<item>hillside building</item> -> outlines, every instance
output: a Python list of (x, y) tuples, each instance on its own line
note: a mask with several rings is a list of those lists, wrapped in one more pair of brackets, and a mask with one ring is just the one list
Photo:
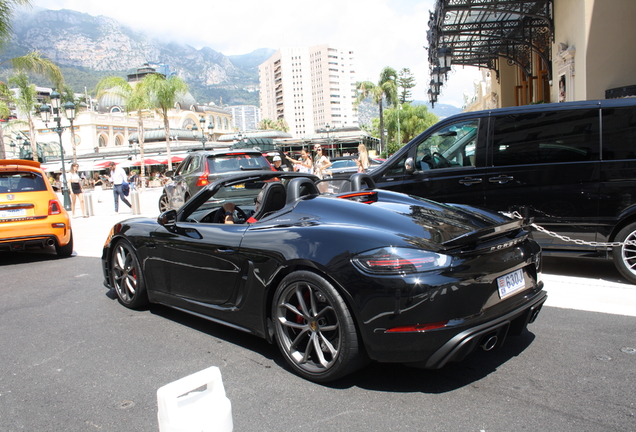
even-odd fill
[(329, 125), (334, 129), (358, 126), (357, 112), (354, 107), (356, 92), (356, 80), (354, 52), (350, 50), (340, 49), (326, 44), (309, 47), (293, 48), (281, 48), (266, 61), (259, 66), (260, 96), (260, 105), (262, 118), (271, 120), (284, 119), (290, 128), (290, 132), (296, 139), (313, 134)]
[(232, 124), (235, 129), (239, 131), (257, 130), (261, 119), (261, 112), (259, 107), (252, 105), (241, 105), (237, 106), (229, 106), (225, 108), (232, 113)]

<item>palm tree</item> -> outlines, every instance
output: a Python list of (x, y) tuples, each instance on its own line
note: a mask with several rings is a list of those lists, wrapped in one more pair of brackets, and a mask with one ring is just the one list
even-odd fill
[(163, 74), (152, 73), (145, 76), (142, 81), (152, 106), (161, 117), (163, 119), (166, 143), (168, 163), (168, 170), (172, 170), (170, 139), (169, 112), (175, 105), (179, 98), (188, 92), (188, 86), (182, 79), (175, 75), (166, 78)]
[(124, 104), (124, 108), (127, 113), (137, 112), (138, 126), (138, 139), (140, 151), (141, 164), (140, 171), (140, 181), (142, 186), (142, 190), (145, 189), (144, 137), (143, 111), (151, 107), (143, 81), (132, 85), (122, 77), (116, 76), (109, 76), (100, 80), (97, 86), (97, 97), (99, 98), (106, 94), (112, 94), (122, 99)]
[(380, 78), (377, 85), (369, 81), (359, 82), (357, 84), (358, 96), (356, 100), (357, 105), (370, 96), (373, 102), (378, 104), (379, 109), (380, 131), (380, 152), (384, 146), (384, 131), (383, 104), (385, 100), (388, 105), (394, 105), (398, 100), (398, 88), (397, 83), (398, 75), (395, 69), (387, 66), (381, 71)]
[(276, 122), (270, 119), (266, 118), (265, 118), (260, 121), (260, 122), (258, 126), (260, 130), (275, 130), (276, 128)]
[(36, 105), (38, 105), (36, 86), (30, 82), (26, 74), (21, 72), (9, 78), (10, 85), (17, 87), (19, 93), (13, 97), (13, 101), (20, 112), (24, 115), (29, 131), (32, 153), (32, 159), (37, 162), (38, 159), (37, 144), (37, 139), (35, 130), (33, 114), (35, 110)]
[[(0, 67), (9, 62), (11, 66), (18, 74), (23, 74), (27, 72), (32, 72), (43, 76), (47, 78), (55, 85), (59, 88), (63, 85), (64, 79), (59, 67), (49, 60), (42, 57), (37, 51), (33, 51), (24, 56), (10, 59), (0, 63)], [(4, 140), (4, 136), (0, 125), (0, 159), (6, 158), (6, 154)], [(32, 146), (36, 147), (35, 135), (31, 135)], [(0, 19), (0, 34), (2, 34), (2, 19)], [(37, 152), (33, 151), (34, 158), (37, 158)], [(24, 79), (28, 80), (24, 74)], [(28, 122), (33, 122), (30, 118)], [(0, 7), (2, 3), (0, 0)]]

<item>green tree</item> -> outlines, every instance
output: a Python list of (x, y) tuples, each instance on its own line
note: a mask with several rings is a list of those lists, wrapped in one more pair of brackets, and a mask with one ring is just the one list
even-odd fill
[(383, 106), (385, 101), (389, 106), (394, 104), (398, 101), (397, 88), (397, 73), (394, 69), (387, 66), (381, 71), (380, 78), (377, 85), (369, 81), (358, 82), (356, 86), (358, 91), (358, 96), (356, 100), (356, 105), (360, 103), (367, 98), (371, 97), (373, 102), (378, 104), (379, 110), (380, 150), (384, 149), (384, 135), (382, 132), (384, 129)]
[(277, 126), (276, 122), (270, 119), (266, 118), (263, 118), (259, 123), (258, 128), (261, 130), (274, 130), (278, 127)]
[(143, 81), (132, 85), (123, 78), (118, 76), (109, 76), (100, 80), (96, 89), (98, 99), (106, 94), (111, 94), (120, 98), (123, 102), (125, 111), (128, 113), (136, 112), (138, 125), (138, 139), (140, 151), (141, 164), (140, 171), (140, 178), (142, 189), (145, 189), (144, 137), (143, 111), (151, 108), (151, 104), (148, 95), (148, 93)]
[(146, 91), (150, 101), (151, 107), (159, 114), (163, 121), (166, 139), (166, 143), (168, 163), (168, 169), (172, 170), (170, 139), (169, 112), (175, 105), (179, 98), (188, 92), (188, 86), (182, 79), (175, 75), (166, 78), (164, 75), (154, 73), (146, 75), (141, 82)]
[[(408, 142), (425, 130), (439, 121), (439, 118), (433, 113), (429, 111), (426, 105), (416, 105), (414, 106), (409, 103), (404, 103), (400, 111), (399, 107), (385, 110), (385, 123), (389, 139), (397, 147), (396, 150), (402, 147), (404, 142)], [(400, 138), (400, 142), (398, 142), (398, 114), (399, 116)]]
[(399, 99), (399, 104), (404, 104), (408, 102), (412, 102), (412, 94), (411, 89), (416, 86), (415, 78), (409, 68), (404, 68), (399, 71), (397, 82), (400, 90)]
[(276, 124), (276, 130), (284, 132), (289, 132), (290, 129), (285, 119), (283, 118), (278, 118), (276, 121), (275, 126)]
[[(42, 57), (36, 50), (24, 56), (11, 59), (4, 62), (0, 63), (0, 67), (8, 63), (19, 74), (24, 74), (30, 72), (46, 77), (59, 88), (63, 85), (64, 79), (58, 66), (51, 61)], [(6, 154), (4, 140), (4, 134), (0, 130), (0, 159), (6, 158)], [(36, 136), (32, 135), (32, 146), (36, 146), (35, 137)], [(0, 1), (0, 16), (2, 16), (2, 2)], [(37, 158), (37, 152), (34, 152), (34, 158)], [(0, 24), (0, 32), (1, 35), (1, 31), (2, 25)], [(0, 18), (0, 23), (3, 23), (1, 18)], [(28, 77), (25, 76), (28, 82)]]
[(17, 88), (18, 93), (12, 98), (20, 114), (25, 118), (29, 131), (29, 136), (31, 144), (32, 156), (34, 161), (38, 161), (37, 138), (34, 123), (34, 115), (36, 106), (40, 106), (37, 97), (37, 93), (35, 84), (30, 83), (28, 76), (24, 72), (20, 72), (9, 78), (9, 84)]

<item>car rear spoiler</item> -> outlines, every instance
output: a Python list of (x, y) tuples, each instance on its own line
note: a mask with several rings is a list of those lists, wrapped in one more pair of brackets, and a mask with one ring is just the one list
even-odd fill
[(513, 234), (522, 230), (525, 225), (525, 221), (521, 219), (517, 219), (497, 225), (490, 226), (474, 231), (462, 235), (441, 243), (444, 249), (448, 249), (472, 243), (480, 243), (494, 238)]

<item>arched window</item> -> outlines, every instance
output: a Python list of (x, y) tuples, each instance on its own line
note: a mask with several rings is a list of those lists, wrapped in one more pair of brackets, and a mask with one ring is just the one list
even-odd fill
[(98, 139), (99, 147), (107, 147), (108, 145), (107, 137), (104, 135), (99, 135)]
[(123, 140), (121, 135), (117, 135), (115, 138), (115, 146), (121, 146), (123, 144)]
[(217, 116), (216, 121), (216, 127), (221, 128), (222, 128), (222, 125), (221, 120), (219, 116)]

